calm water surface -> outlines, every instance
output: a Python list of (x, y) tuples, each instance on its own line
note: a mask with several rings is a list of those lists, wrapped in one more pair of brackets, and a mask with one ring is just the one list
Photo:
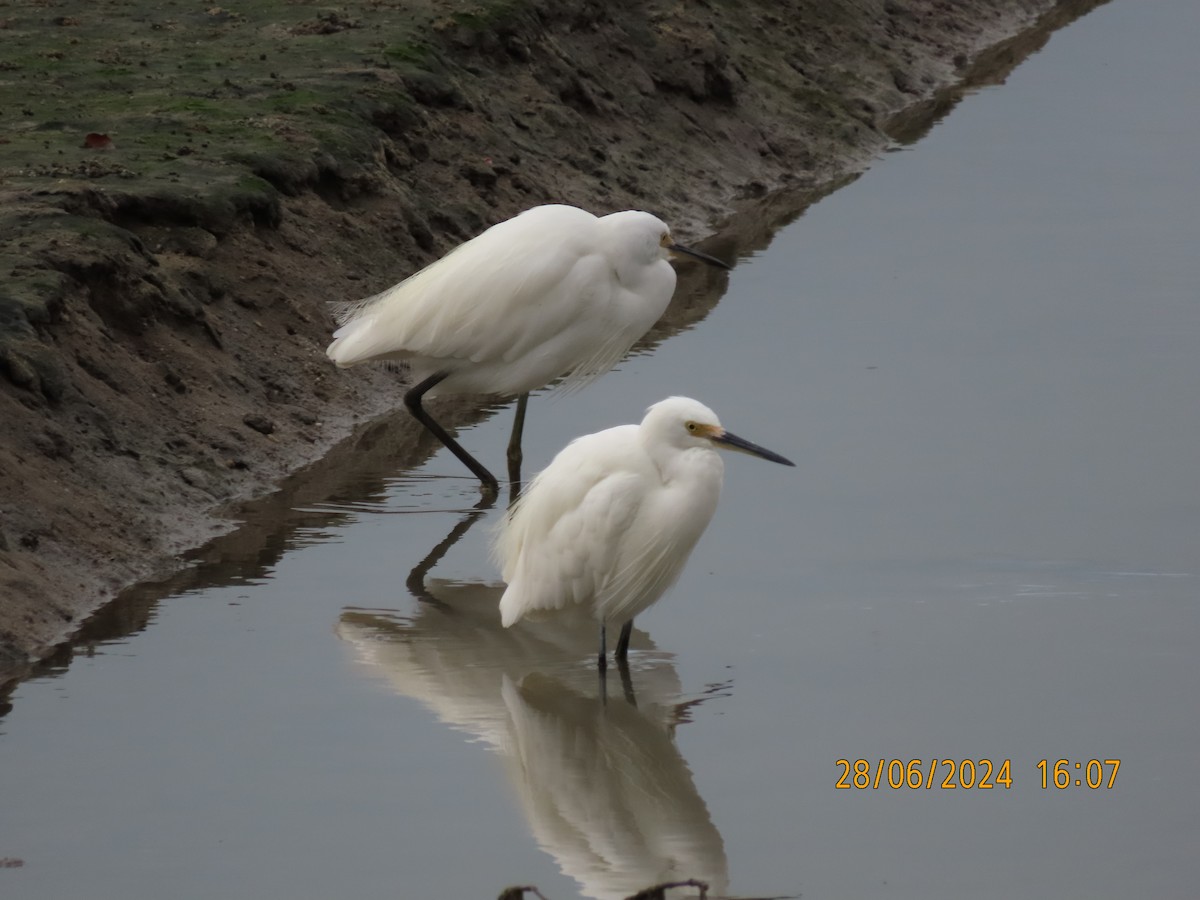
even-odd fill
[[(1063, 30), (1001, 85), (972, 96), (920, 143), (884, 158), (862, 179), (824, 199), (731, 273), (728, 292), (708, 316), (580, 394), (531, 403), (525, 459), (533, 472), (573, 435), (638, 418), (646, 405), (675, 392), (702, 398), (736, 431), (796, 459), (794, 471), (731, 456), (722, 507), (677, 588), (639, 621), (630, 685), (611, 677), (603, 704), (591, 666), (594, 629), (573, 623), (500, 630), (487, 536), (499, 513), (470, 514), (477, 490), (445, 452), (417, 471), (361, 478), (295, 512), (277, 550), (151, 605), (146, 626), (19, 688), (0, 727), (0, 856), (25, 865), (0, 869), (3, 898), (487, 898), (509, 883), (537, 884), (548, 898), (619, 897), (664, 878), (702, 878), (723, 894), (817, 898), (1194, 897), (1200, 878), (1200, 792), (1195, 777), (1200, 687), (1200, 415), (1200, 179), (1196, 175), (1199, 6), (1189, 0), (1116, 0)], [(943, 789), (944, 765), (929, 789), (835, 789), (843, 760), (922, 760), (926, 779), (931, 759), (1010, 761), (1011, 788)], [(464, 432), (464, 443), (500, 467), (510, 419), (506, 412)], [(1121, 760), (1114, 788), (1074, 787), (1090, 760)], [(466, 533), (414, 581), (431, 604), (409, 592), (409, 571), (456, 528)], [(1042, 789), (1037, 761), (1070, 760), (1068, 789)]]

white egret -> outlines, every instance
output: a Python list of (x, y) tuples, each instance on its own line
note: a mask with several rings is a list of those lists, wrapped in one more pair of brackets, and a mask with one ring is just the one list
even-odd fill
[(421, 407), (422, 397), (439, 393), (514, 394), (520, 398), (509, 451), (510, 471), (519, 465), (521, 432), (528, 393), (562, 376), (566, 386), (580, 386), (608, 371), (662, 315), (673, 293), (677, 276), (667, 260), (671, 253), (682, 253), (727, 269), (727, 263), (675, 243), (666, 224), (647, 212), (627, 211), (599, 217), (567, 205), (539, 206), (494, 226), (402, 282), (370, 298), (342, 305), (328, 355), (340, 368), (370, 361), (405, 361), (410, 367), (413, 384), (403, 398), (410, 412), (478, 477), (488, 492), (495, 494), (498, 481)]
[(654, 603), (673, 584), (716, 509), (723, 480), (723, 463), (717, 448), (737, 450), (791, 467), (793, 462), (724, 430), (713, 410), (690, 398), (671, 397), (650, 407), (640, 425), (624, 425), (580, 437), (564, 448), (527, 488), (504, 520), (493, 548), (507, 586), (499, 605), (503, 626), (508, 627), (530, 614), (585, 605), (600, 622), (599, 668), (606, 668), (606, 625), (623, 623), (615, 657), (623, 662), (634, 617)]

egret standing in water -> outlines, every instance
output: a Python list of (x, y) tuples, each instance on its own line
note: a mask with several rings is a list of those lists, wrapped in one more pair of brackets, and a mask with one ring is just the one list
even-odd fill
[(369, 361), (405, 361), (410, 367), (413, 383), (403, 399), (410, 412), (478, 477), (490, 494), (498, 491), (497, 479), (442, 428), (422, 407), (422, 398), (440, 393), (514, 394), (520, 397), (509, 450), (510, 472), (519, 468), (521, 433), (528, 393), (562, 376), (567, 386), (580, 386), (607, 372), (662, 315), (673, 293), (677, 276), (667, 260), (671, 253), (682, 253), (728, 270), (728, 264), (674, 242), (667, 225), (647, 212), (627, 211), (599, 217), (568, 205), (539, 206), (494, 226), (407, 279), (377, 295), (342, 306), (328, 356), (342, 368)]
[(723, 480), (723, 463), (717, 449), (736, 450), (792, 467), (793, 462), (724, 430), (713, 411), (696, 400), (674, 396), (649, 407), (640, 425), (623, 425), (578, 438), (563, 449), (529, 485), (504, 522), (493, 550), (508, 586), (499, 603), (502, 623), (507, 628), (529, 614), (580, 606), (589, 607), (600, 624), (599, 666), (606, 668), (606, 625), (622, 623), (615, 657), (625, 660), (634, 617), (657, 601), (676, 579), (716, 509)]

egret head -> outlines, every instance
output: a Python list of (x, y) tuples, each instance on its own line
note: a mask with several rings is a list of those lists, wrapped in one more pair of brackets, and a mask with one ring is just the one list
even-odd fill
[(601, 220), (608, 228), (612, 246), (608, 249), (618, 258), (631, 261), (640, 265), (647, 265), (672, 258), (673, 253), (687, 255), (719, 268), (730, 269), (729, 265), (718, 259), (675, 242), (668, 227), (663, 221), (648, 213), (639, 211), (625, 211), (604, 216)]
[(667, 258), (671, 258), (671, 254), (680, 254), (694, 258), (714, 267), (729, 270), (731, 266), (719, 259), (689, 247), (674, 242), (669, 231), (667, 230), (660, 236), (660, 244)]
[(727, 431), (720, 423), (715, 413), (702, 403), (687, 397), (672, 397), (650, 406), (641, 425), (657, 440), (680, 450), (695, 448), (734, 450), (784, 465), (793, 466), (791, 461), (769, 450)]

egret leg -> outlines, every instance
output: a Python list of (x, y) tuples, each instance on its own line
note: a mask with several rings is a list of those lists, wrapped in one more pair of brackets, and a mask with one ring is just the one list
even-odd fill
[(630, 619), (624, 623), (620, 632), (614, 656), (619, 662), (624, 663), (627, 659), (629, 644), (634, 620)]
[(599, 669), (602, 673), (607, 669), (606, 650), (606, 628), (603, 621), (600, 626), (600, 635), (598, 659), (598, 665)]
[(620, 676), (624, 698), (629, 705), (635, 708), (638, 707), (627, 660), (623, 658), (617, 660), (618, 671)]
[(443, 372), (429, 377), (410, 389), (404, 396), (404, 401), (411, 414), (479, 478), (486, 493), (494, 497), (498, 494), (498, 481), (487, 469), (472, 456), (433, 419), (422, 407), (421, 400), (425, 393), (446, 378), (449, 373)]
[(507, 450), (507, 455), (509, 479), (512, 484), (519, 486), (521, 475), (521, 465), (523, 460), (522, 441), (527, 405), (529, 397), (528, 393), (522, 393), (517, 400), (512, 430)]

